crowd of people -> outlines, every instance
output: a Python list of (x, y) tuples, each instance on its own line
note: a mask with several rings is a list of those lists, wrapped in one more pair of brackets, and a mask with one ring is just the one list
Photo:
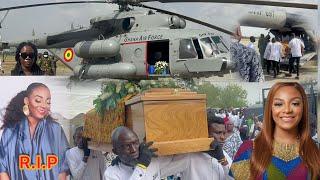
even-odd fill
[[(207, 109), (208, 131), (208, 136), (213, 138), (208, 151), (157, 157), (157, 149), (151, 147), (153, 142), (145, 142), (140, 140), (135, 132), (125, 126), (121, 126), (114, 129), (111, 136), (112, 152), (116, 155), (107, 166), (105, 155), (100, 151), (93, 150), (88, 147), (88, 138), (83, 137), (83, 127), (79, 127), (75, 131), (73, 138), (76, 146), (70, 149), (69, 144), (62, 128), (50, 115), (51, 97), (49, 88), (41, 83), (31, 83), (26, 90), (20, 92), (11, 100), (6, 108), (2, 127), (3, 131), (0, 143), (0, 180), (17, 179), (55, 179), (64, 180), (70, 174), (72, 179), (123, 180), (131, 179), (136, 180), (149, 179), (202, 179), (206, 180), (219, 179), (246, 179), (250, 177), (254, 179), (289, 179), (293, 177), (317, 179), (320, 175), (320, 151), (310, 134), (307, 100), (306, 95), (301, 85), (293, 82), (286, 83), (276, 83), (269, 91), (262, 123), (255, 115), (249, 118), (244, 116), (245, 108), (221, 110)], [(28, 168), (27, 161), (20, 162), (20, 154), (29, 156), (32, 162), (36, 162), (39, 156), (55, 155), (59, 160), (51, 169), (43, 169)]]
[(218, 109), (220, 110), (213, 109), (207, 110), (210, 112), (212, 111), (215, 115), (216, 116), (224, 119), (225, 124), (227, 127), (230, 126), (230, 129), (234, 129), (235, 132), (239, 134), (242, 141), (244, 141), (250, 139), (254, 139), (261, 128), (262, 126), (262, 116), (258, 117), (259, 116), (254, 113), (250, 113), (248, 110), (247, 112), (247, 107), (242, 107), (244, 108), (238, 108)]
[[(271, 39), (270, 35), (265, 36), (262, 33), (258, 42), (258, 47), (260, 55), (261, 63), (266, 69), (267, 74), (271, 74), (270, 73), (271, 68), (273, 72), (273, 77), (276, 78), (280, 73), (280, 63), (284, 62), (286, 58), (289, 59), (289, 70), (286, 76), (291, 77), (294, 70), (297, 74), (295, 78), (299, 80), (299, 71), (300, 59), (303, 55), (305, 46), (303, 40), (292, 33), (289, 38), (283, 38), (281, 41), (280, 37), (275, 37)], [(252, 42), (250, 37), (250, 42), (247, 46), (251, 46)], [(294, 66), (295, 63), (295, 68)]]

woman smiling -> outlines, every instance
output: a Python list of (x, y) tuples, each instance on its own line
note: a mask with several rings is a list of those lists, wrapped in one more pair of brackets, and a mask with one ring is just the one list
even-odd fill
[(11, 75), (18, 76), (37, 75), (44, 75), (43, 71), (40, 68), (37, 64), (37, 57), (38, 53), (37, 49), (35, 45), (29, 42), (23, 42), (18, 45), (15, 56), (16, 64), (14, 68), (11, 72)]
[(59, 124), (52, 119), (50, 115), (51, 99), (50, 91), (47, 86), (41, 83), (31, 83), (25, 91), (21, 91), (14, 97), (11, 100), (6, 108), (2, 128), (4, 129), (0, 143), (0, 179), (2, 180), (13, 179), (56, 179), (65, 180), (69, 170), (65, 157), (65, 153), (69, 146), (66, 137), (62, 128)]
[(308, 104), (306, 95), (302, 86), (297, 83), (291, 82), (286, 83), (277, 83), (270, 89), (265, 107), (264, 114), (263, 128), (260, 135), (253, 141), (247, 141), (242, 144), (235, 157), (231, 168), (231, 172), (235, 179), (260, 179), (318, 179), (320, 175), (320, 152), (318, 148), (311, 138), (310, 133), (308, 114)]

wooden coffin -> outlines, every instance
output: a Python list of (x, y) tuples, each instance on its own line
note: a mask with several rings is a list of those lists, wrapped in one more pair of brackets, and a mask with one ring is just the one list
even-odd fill
[(141, 142), (145, 138), (147, 142), (152, 141), (154, 142), (153, 147), (158, 148), (157, 155), (168, 155), (193, 152), (204, 151), (209, 150), (210, 144), (212, 142), (212, 138), (208, 138), (208, 131), (206, 109), (206, 95), (179, 89), (168, 89), (163, 88), (159, 89), (152, 89), (125, 102), (126, 110), (126, 120), (125, 124), (135, 132), (136, 132)]

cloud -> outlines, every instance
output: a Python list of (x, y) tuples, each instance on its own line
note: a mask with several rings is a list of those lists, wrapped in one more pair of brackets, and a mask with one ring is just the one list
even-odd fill
[[(35, 29), (36, 35), (40, 35), (56, 33), (69, 30), (72, 22), (75, 26), (80, 25), (85, 26), (89, 26), (89, 22), (91, 18), (98, 16), (103, 16), (107, 14), (112, 13), (117, 6), (109, 4), (73, 4), (71, 5), (65, 5), (47, 6), (14, 10), (10, 11), (2, 26), (3, 26), (0, 32), (4, 40), (13, 40), (30, 39), (32, 30)], [(38, 0), (22, 1), (9, 1), (5, 0), (5, 2), (0, 4), (4, 7), (15, 6), (29, 4), (41, 3), (50, 2), (54, 2), (52, 1), (42, 1)], [(4, 12), (0, 14), (0, 18), (4, 16)], [(61, 1), (59, 0), (55, 1), (56, 2)]]

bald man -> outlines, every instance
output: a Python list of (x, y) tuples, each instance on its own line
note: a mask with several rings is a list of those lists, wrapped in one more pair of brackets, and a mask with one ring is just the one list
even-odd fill
[[(217, 159), (210, 157), (222, 154), (219, 152), (211, 151), (209, 154), (205, 153), (191, 153), (179, 155), (156, 157), (155, 153), (157, 149), (150, 148), (152, 143), (140, 143), (136, 133), (126, 127), (122, 126), (115, 129), (112, 134), (113, 152), (118, 155), (118, 162), (107, 168), (104, 174), (104, 180), (148, 180), (152, 179), (159, 180), (168, 176), (181, 173), (182, 179), (221, 180), (226, 179), (224, 169)], [(223, 156), (218, 158), (224, 158)]]

